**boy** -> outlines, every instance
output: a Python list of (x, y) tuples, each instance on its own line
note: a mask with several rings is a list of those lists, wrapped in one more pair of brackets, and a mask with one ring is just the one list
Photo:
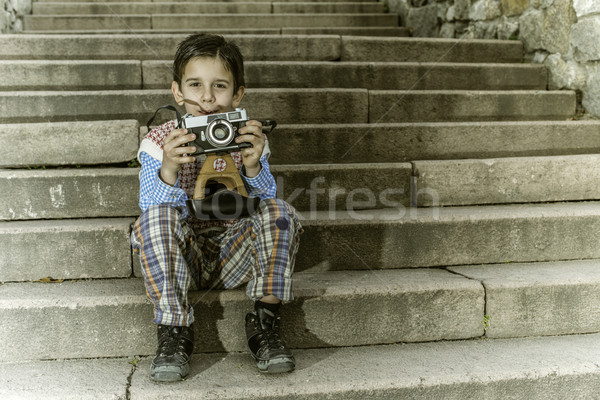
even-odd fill
[[(196, 137), (183, 129), (176, 129), (177, 121), (170, 121), (150, 131), (142, 141), (138, 155), (141, 164), (140, 181), (140, 207), (143, 213), (135, 223), (131, 238), (134, 250), (140, 257), (147, 295), (154, 305), (154, 321), (157, 325), (158, 348), (151, 366), (151, 378), (156, 381), (174, 381), (183, 379), (189, 372), (189, 361), (194, 347), (193, 304), (188, 303), (189, 289), (234, 288), (248, 282), (247, 293), (254, 302), (254, 311), (246, 316), (246, 332), (249, 350), (260, 371), (272, 373), (292, 371), (296, 363), (290, 351), (279, 338), (279, 310), (281, 303), (292, 300), (291, 279), (301, 226), (293, 208), (282, 200), (275, 199), (276, 185), (267, 161), (269, 151), (260, 122), (250, 120), (240, 131), (236, 143), (247, 142), (253, 146), (232, 154), (250, 196), (261, 198), (258, 210), (247, 218), (227, 221), (199, 221), (189, 216), (184, 202), (193, 195), (197, 175), (204, 159), (189, 156), (196, 148), (184, 147)], [(173, 65), (174, 76), (171, 88), (175, 101), (191, 115), (195, 116), (232, 111), (240, 104), (245, 90), (243, 59), (237, 46), (216, 35), (197, 34), (188, 37), (178, 45)]]

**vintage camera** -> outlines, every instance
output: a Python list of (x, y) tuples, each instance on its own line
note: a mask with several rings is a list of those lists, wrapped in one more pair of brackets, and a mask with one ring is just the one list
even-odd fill
[(196, 151), (192, 155), (208, 154), (213, 153), (224, 153), (234, 151), (238, 151), (244, 148), (253, 146), (249, 143), (235, 143), (235, 138), (239, 136), (238, 130), (246, 125), (248, 119), (246, 110), (242, 108), (238, 108), (230, 112), (193, 117), (193, 116), (182, 118), (182, 127), (187, 129), (188, 133), (192, 133), (196, 134), (196, 139), (187, 145), (196, 146)]

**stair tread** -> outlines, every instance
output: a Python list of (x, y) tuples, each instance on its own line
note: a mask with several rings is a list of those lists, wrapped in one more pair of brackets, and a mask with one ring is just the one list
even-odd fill
[(460, 341), (417, 344), (401, 344), (330, 349), (296, 350), (297, 367), (295, 372), (276, 377), (278, 385), (267, 385), (273, 378), (259, 375), (249, 355), (245, 353), (195, 355), (192, 359), (191, 371), (186, 381), (171, 385), (156, 385), (149, 380), (150, 358), (143, 358), (132, 366), (133, 358), (58, 361), (0, 364), (0, 394), (3, 398), (54, 399), (76, 398), (85, 399), (128, 396), (132, 399), (160, 399), (175, 397), (180, 399), (289, 398), (327, 397), (331, 399), (379, 397), (434, 398), (459, 399), (490, 396), (490, 391), (504, 398), (522, 397), (523, 393), (542, 393), (545, 399), (592, 398), (596, 395), (594, 388), (600, 372), (597, 361), (600, 356), (600, 334), (557, 337)]

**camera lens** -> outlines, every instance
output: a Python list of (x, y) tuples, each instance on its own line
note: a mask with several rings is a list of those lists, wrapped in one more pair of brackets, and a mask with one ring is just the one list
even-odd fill
[(226, 127), (220, 126), (218, 126), (214, 128), (213, 132), (216, 139), (221, 140), (222, 140), (227, 137), (227, 131)]
[(235, 132), (232, 125), (229, 121), (222, 119), (212, 121), (208, 126), (206, 133), (208, 142), (215, 147), (223, 147), (228, 145), (232, 142), (235, 137)]

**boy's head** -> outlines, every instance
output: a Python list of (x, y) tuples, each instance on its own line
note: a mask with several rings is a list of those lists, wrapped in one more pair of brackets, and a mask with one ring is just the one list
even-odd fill
[(195, 34), (188, 37), (178, 45), (173, 64), (173, 76), (172, 91), (177, 103), (185, 106), (187, 112), (196, 115), (207, 113), (222, 112), (229, 111), (239, 105), (245, 89), (243, 58), (239, 49), (234, 43), (225, 40), (222, 36), (207, 34)]

